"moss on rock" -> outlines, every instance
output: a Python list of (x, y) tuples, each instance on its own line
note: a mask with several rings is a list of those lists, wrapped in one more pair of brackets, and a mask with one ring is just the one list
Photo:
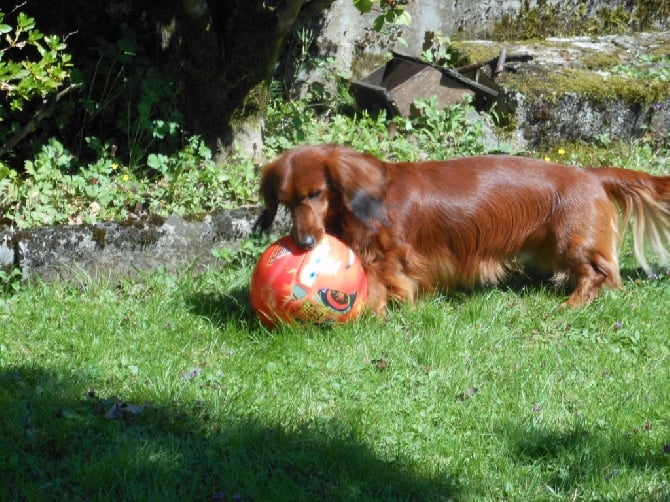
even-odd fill
[(597, 10), (595, 15), (589, 15), (589, 4), (584, 1), (576, 5), (563, 5), (546, 2), (538, 2), (537, 6), (531, 7), (529, 0), (524, 0), (517, 15), (506, 14), (495, 24), (491, 33), (491, 38), (498, 41), (513, 40), (531, 40), (554, 36), (563, 36), (619, 34), (652, 29), (660, 22), (670, 17), (670, 3), (666, 0), (642, 0), (638, 2), (631, 2), (625, 6), (604, 7)]

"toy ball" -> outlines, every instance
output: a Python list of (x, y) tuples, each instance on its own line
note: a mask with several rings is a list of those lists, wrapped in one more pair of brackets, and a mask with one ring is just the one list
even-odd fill
[(367, 299), (367, 279), (360, 260), (350, 247), (335, 237), (326, 235), (313, 249), (305, 250), (297, 246), (289, 236), (284, 237), (271, 244), (262, 254), (253, 272), (250, 290), (252, 306), (262, 322), (269, 327), (273, 327), (278, 321), (291, 322), (299, 320), (318, 323), (329, 322), (343, 323), (359, 315)]

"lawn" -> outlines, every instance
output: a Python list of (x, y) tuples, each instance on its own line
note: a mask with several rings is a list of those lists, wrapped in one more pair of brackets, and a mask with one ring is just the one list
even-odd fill
[[(589, 308), (561, 310), (567, 292), (515, 279), (501, 287), (425, 298), (415, 305), (393, 307), (385, 320), (367, 316), (344, 326), (293, 325), (267, 330), (248, 309), (248, 282), (258, 249), (252, 244), (218, 254), (220, 265), (198, 275), (187, 267), (176, 275), (159, 270), (130, 277), (88, 277), (64, 283), (19, 282), (20, 272), (0, 270), (0, 502), (56, 500), (170, 501), (457, 500), (613, 500), (670, 501), (670, 273), (662, 269), (651, 279), (636, 270), (627, 241), (622, 259), (625, 290), (604, 292)], [(48, 224), (90, 223), (177, 214), (189, 217), (224, 208), (257, 204), (258, 170), (252, 158), (236, 152), (219, 165), (201, 137), (189, 136), (174, 119), (177, 95), (167, 97), (158, 116), (135, 115), (133, 85), (142, 85), (141, 102), (158, 102), (169, 87), (161, 78), (146, 79), (138, 60), (123, 85), (111, 83), (115, 99), (92, 95), (93, 86), (79, 106), (94, 107), (110, 124), (76, 124), (77, 142), (45, 135), (68, 130), (56, 111), (39, 141), (0, 166), (0, 224), (21, 230)], [(275, 81), (264, 123), (264, 160), (300, 143), (340, 143), (391, 160), (441, 159), (497, 151), (533, 155), (574, 165), (613, 165), (668, 175), (670, 140), (666, 132), (649, 130), (644, 136), (623, 144), (605, 135), (590, 143), (547, 146), (548, 151), (520, 152), (506, 141), (485, 147), (483, 125), (468, 102), (441, 110), (434, 99), (415, 101), (416, 117), (404, 118), (354, 111), (346, 85), (331, 67), (334, 90), (310, 86), (307, 101), (288, 100)], [(663, 88), (663, 67), (649, 76), (635, 67), (624, 72), (651, 88)], [(5, 134), (21, 130), (24, 114), (7, 118)], [(133, 124), (142, 137), (134, 137), (120, 124)]]
[(223, 266), (198, 276), (188, 271), (176, 276), (159, 271), (132, 279), (111, 280), (83, 278), (77, 283), (24, 285), (18, 292), (2, 296), (0, 311), (0, 496), (2, 500), (503, 500), (670, 500), (670, 349), (668, 319), (670, 275), (649, 279), (638, 274), (627, 253), (624, 266), (625, 291), (607, 291), (589, 308), (572, 311), (558, 308), (565, 294), (543, 285), (520, 285), (428, 298), (413, 306), (395, 307), (386, 321), (368, 317), (344, 326), (285, 326), (269, 332), (247, 311), (249, 265)]

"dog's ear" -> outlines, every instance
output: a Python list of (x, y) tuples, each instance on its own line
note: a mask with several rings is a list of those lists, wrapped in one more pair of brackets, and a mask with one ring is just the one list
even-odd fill
[(278, 185), (280, 181), (280, 173), (279, 175), (280, 166), (277, 161), (266, 166), (263, 170), (260, 183), (260, 193), (261, 197), (264, 202), (265, 207), (255, 222), (253, 228), (253, 232), (269, 232), (271, 228), (277, 213), (279, 205), (278, 194)]
[(370, 228), (389, 224), (384, 201), (388, 184), (387, 166), (380, 160), (369, 154), (363, 154), (344, 147), (336, 147), (326, 158), (326, 167), (330, 182), (341, 195), (344, 205), (359, 220)]

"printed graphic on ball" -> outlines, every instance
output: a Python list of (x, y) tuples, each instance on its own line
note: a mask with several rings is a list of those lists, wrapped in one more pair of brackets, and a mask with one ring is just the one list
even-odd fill
[(297, 247), (288, 235), (274, 243), (263, 253), (253, 273), (251, 284), (251, 298), (254, 309), (265, 324), (271, 327), (278, 320), (289, 322), (295, 320), (302, 320), (314, 322), (344, 322), (358, 316), (367, 298), (367, 280), (359, 259), (349, 247), (334, 237), (327, 236), (311, 250), (304, 250)]

